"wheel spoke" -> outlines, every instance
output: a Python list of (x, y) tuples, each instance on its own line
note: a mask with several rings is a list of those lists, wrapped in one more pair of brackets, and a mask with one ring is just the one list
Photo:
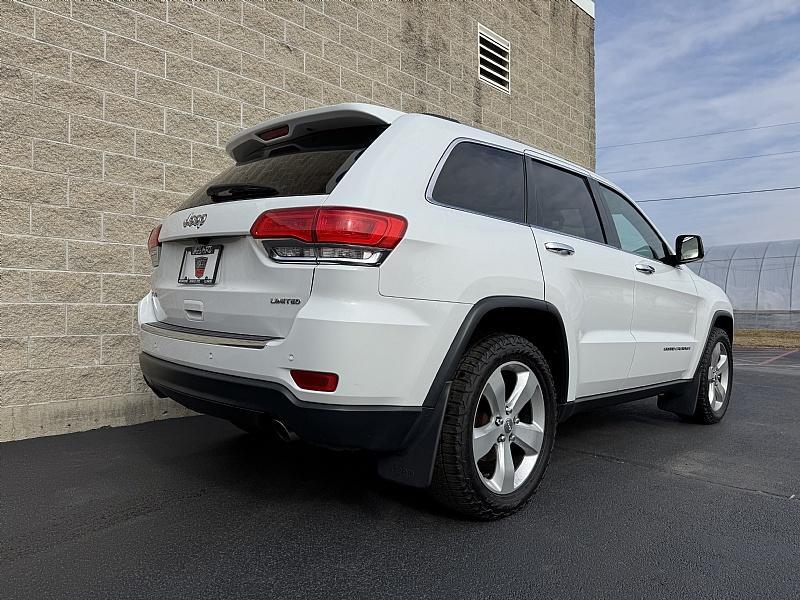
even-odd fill
[(486, 456), (492, 449), (498, 437), (498, 430), (493, 421), (482, 427), (473, 429), (473, 454), (476, 462)]
[(514, 488), (514, 475), (515, 471), (511, 449), (511, 444), (506, 442), (498, 445), (497, 450), (497, 459), (495, 471), (491, 481), (492, 486), (501, 493), (510, 493)]
[(505, 400), (506, 394), (505, 383), (500, 369), (497, 369), (489, 378), (482, 393), (489, 403), (493, 416), (503, 415), (505, 411)]
[(728, 381), (728, 375), (730, 370), (731, 364), (730, 360), (728, 356), (726, 356), (724, 361), (722, 365), (718, 370), (718, 372), (723, 380)]
[(526, 455), (538, 453), (542, 446), (544, 434), (541, 428), (536, 424), (518, 423), (513, 430), (516, 437), (515, 443), (522, 448)]
[(532, 399), (534, 395), (539, 389), (539, 383), (537, 379), (530, 370), (517, 374), (516, 384), (509, 397), (508, 406), (511, 410), (512, 417), (516, 417), (525, 405)]
[(720, 344), (718, 344), (713, 348), (710, 364), (715, 366), (718, 364), (720, 356), (720, 348), (721, 348)]
[(717, 371), (727, 371), (728, 367), (727, 362), (728, 364), (728, 358), (727, 354), (720, 353), (719, 357), (717, 361), (716, 366)]
[(725, 398), (725, 391), (720, 383), (714, 383), (714, 397), (716, 402), (720, 405), (724, 402)]
[(537, 427), (540, 431), (544, 431), (545, 422), (544, 401), (543, 392), (541, 387), (537, 387), (535, 392), (531, 401), (532, 405), (532, 424)]

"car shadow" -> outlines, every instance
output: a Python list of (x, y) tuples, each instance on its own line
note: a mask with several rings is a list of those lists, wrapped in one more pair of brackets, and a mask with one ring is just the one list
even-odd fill
[(682, 422), (676, 415), (658, 408), (656, 397), (648, 399), (639, 400), (617, 405), (592, 409), (577, 414), (569, 418), (558, 425), (558, 431), (555, 444), (558, 448), (559, 440), (577, 438), (583, 435), (594, 434), (607, 430), (615, 430), (628, 429), (632, 423), (661, 424), (682, 424)]
[[(411, 488), (381, 479), (376, 472), (376, 457), (368, 452), (335, 450), (311, 445), (303, 442), (279, 443), (265, 441), (257, 436), (243, 433), (224, 422), (207, 417), (198, 417), (208, 421), (205, 426), (215, 431), (216, 441), (205, 446), (193, 458), (180, 461), (177, 466), (190, 472), (192, 478), (204, 480), (210, 485), (225, 487), (230, 492), (266, 502), (291, 502), (301, 505), (322, 502), (331, 505), (346, 505), (351, 508), (375, 511), (377, 505), (401, 507), (433, 517), (462, 520), (459, 516), (438, 504), (428, 490)], [(677, 418), (656, 408), (654, 399), (652, 407), (642, 407), (642, 401), (634, 411), (625, 405), (598, 409), (576, 415), (559, 425), (549, 477), (557, 476), (561, 453), (560, 445), (577, 446), (593, 437), (623, 431), (635, 422), (678, 422)], [(543, 485), (538, 494), (547, 493), (547, 486)]]
[(207, 446), (191, 460), (183, 460), (177, 465), (193, 478), (206, 479), (211, 486), (223, 486), (237, 496), (245, 496), (267, 502), (290, 502), (300, 505), (322, 502), (333, 505), (341, 504), (373, 511), (376, 505), (387, 502), (438, 516), (454, 516), (433, 500), (428, 491), (404, 486), (383, 480), (377, 474), (375, 456), (367, 452), (352, 450), (337, 450), (316, 446), (299, 441), (288, 443), (264, 441), (257, 436), (240, 432), (223, 421), (213, 426), (229, 430), (229, 434)]

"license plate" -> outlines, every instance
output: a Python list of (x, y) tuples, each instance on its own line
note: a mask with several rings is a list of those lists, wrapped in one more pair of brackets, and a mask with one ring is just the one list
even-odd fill
[(200, 285), (213, 285), (216, 281), (217, 273), (222, 250), (222, 245), (200, 245), (186, 248), (184, 254), (179, 273), (178, 283)]

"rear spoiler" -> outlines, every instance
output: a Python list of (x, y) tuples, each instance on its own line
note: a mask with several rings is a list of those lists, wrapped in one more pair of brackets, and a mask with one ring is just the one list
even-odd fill
[(226, 153), (238, 163), (245, 159), (260, 147), (272, 144), (283, 143), (290, 139), (315, 131), (337, 128), (389, 124), (405, 113), (384, 107), (361, 103), (344, 103), (326, 107), (321, 107), (293, 113), (266, 121), (235, 135), (226, 146)]

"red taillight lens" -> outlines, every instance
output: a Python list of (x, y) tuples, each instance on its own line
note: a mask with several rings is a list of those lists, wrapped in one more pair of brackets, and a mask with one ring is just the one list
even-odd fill
[(313, 228), (317, 213), (319, 209), (315, 207), (294, 208), (270, 210), (261, 214), (252, 225), (250, 232), (254, 238), (263, 239), (296, 239), (310, 244), (313, 240)]
[(152, 267), (158, 267), (160, 260), (160, 248), (161, 250), (160, 236), (162, 225), (160, 224), (153, 228), (148, 238), (147, 246), (151, 261)]
[(295, 384), (302, 389), (314, 391), (331, 392), (335, 391), (338, 385), (338, 375), (334, 373), (319, 372), (294, 369), (290, 371)]
[(147, 245), (148, 251), (154, 248), (160, 244), (159, 239), (160, 234), (162, 227), (161, 223), (153, 228), (148, 238)]
[(388, 249), (394, 248), (402, 238), (408, 223), (403, 217), (370, 210), (353, 208), (327, 207), (320, 208), (304, 207), (300, 208), (277, 209), (264, 212), (256, 220), (251, 228), (251, 236), (260, 239), (296, 239), (309, 243), (354, 245)]
[(314, 232), (316, 241), (321, 244), (335, 244), (352, 245), (386, 249), (393, 249), (403, 237), (407, 226), (406, 220), (402, 217), (370, 210), (353, 208), (323, 207), (319, 212)]

